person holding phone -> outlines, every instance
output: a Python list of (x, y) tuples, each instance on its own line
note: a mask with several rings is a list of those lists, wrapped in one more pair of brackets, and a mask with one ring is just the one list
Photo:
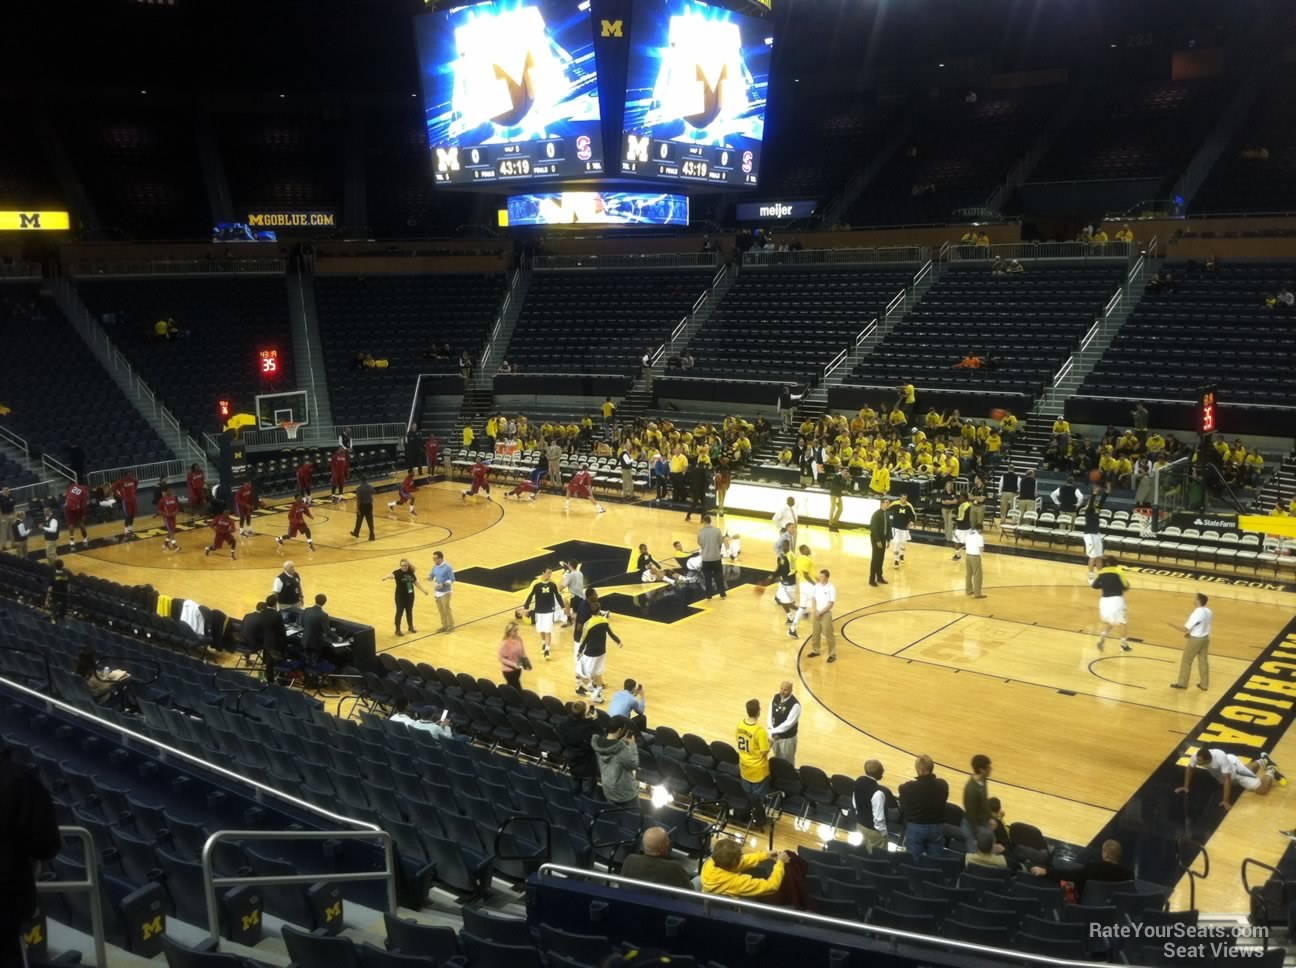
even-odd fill
[(388, 718), (392, 721), (403, 723), (410, 729), (419, 729), (430, 733), (440, 739), (455, 739), (455, 734), (448, 724), (448, 710), (443, 711), (438, 721), (423, 720), (415, 710), (412, 716), (408, 698), (400, 695), (394, 702), (392, 715)]

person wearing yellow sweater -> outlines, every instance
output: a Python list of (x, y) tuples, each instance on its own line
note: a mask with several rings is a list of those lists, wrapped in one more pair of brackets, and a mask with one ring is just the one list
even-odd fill
[[(786, 852), (767, 851), (744, 853), (738, 842), (727, 838), (721, 840), (715, 847), (710, 858), (704, 863), (701, 874), (701, 886), (704, 893), (738, 897), (757, 897), (775, 893), (782, 884), (786, 862), (790, 858)], [(774, 860), (774, 866), (767, 878), (756, 877), (744, 872), (770, 860)]]
[(466, 424), (463, 429), (462, 435), (463, 447), (468, 449), (472, 445), (474, 437), (474, 432), (471, 426)]

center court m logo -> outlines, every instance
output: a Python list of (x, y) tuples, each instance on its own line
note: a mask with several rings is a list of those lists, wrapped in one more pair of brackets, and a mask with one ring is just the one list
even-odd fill
[(612, 37), (619, 38), (623, 38), (623, 20), (610, 21), (605, 19), (601, 21), (601, 37), (606, 38)]

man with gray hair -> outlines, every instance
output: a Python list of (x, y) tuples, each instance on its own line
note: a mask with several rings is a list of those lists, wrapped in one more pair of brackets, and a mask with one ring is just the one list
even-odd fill
[(686, 890), (693, 890), (692, 880), (681, 865), (670, 859), (672, 847), (669, 834), (664, 828), (656, 826), (646, 828), (642, 836), (642, 853), (630, 855), (624, 862), (621, 872), (622, 876), (638, 880)]
[(771, 742), (771, 757), (786, 760), (790, 765), (795, 765), (798, 729), (801, 706), (798, 699), (793, 695), (793, 683), (789, 680), (784, 680), (772, 701), (768, 713), (767, 732)]
[(863, 775), (857, 778), (853, 796), (859, 830), (863, 837), (865, 845), (872, 849), (885, 845), (888, 836), (887, 807), (897, 808), (897, 804), (890, 790), (881, 784), (885, 769), (879, 760), (871, 759), (865, 762)]

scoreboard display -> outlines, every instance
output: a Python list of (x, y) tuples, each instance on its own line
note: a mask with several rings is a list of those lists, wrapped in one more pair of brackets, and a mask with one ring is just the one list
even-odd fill
[(438, 184), (489, 187), (491, 183), (567, 178), (597, 178), (603, 174), (599, 89), (589, 0), (490, 0), (415, 17), (415, 35), (421, 71), (428, 145), (433, 154), (434, 179)]
[(758, 183), (761, 145), (764, 133), (772, 44), (769, 22), (694, 0), (639, 0), (635, 4), (630, 43), (619, 166), (621, 176), (654, 178), (713, 185), (718, 188), (755, 187)]
[(509, 226), (538, 225), (556, 226), (597, 224), (610, 225), (671, 225), (688, 226), (689, 198), (680, 194), (609, 191), (567, 191), (510, 196), (507, 201), (506, 217), (503, 223)]

